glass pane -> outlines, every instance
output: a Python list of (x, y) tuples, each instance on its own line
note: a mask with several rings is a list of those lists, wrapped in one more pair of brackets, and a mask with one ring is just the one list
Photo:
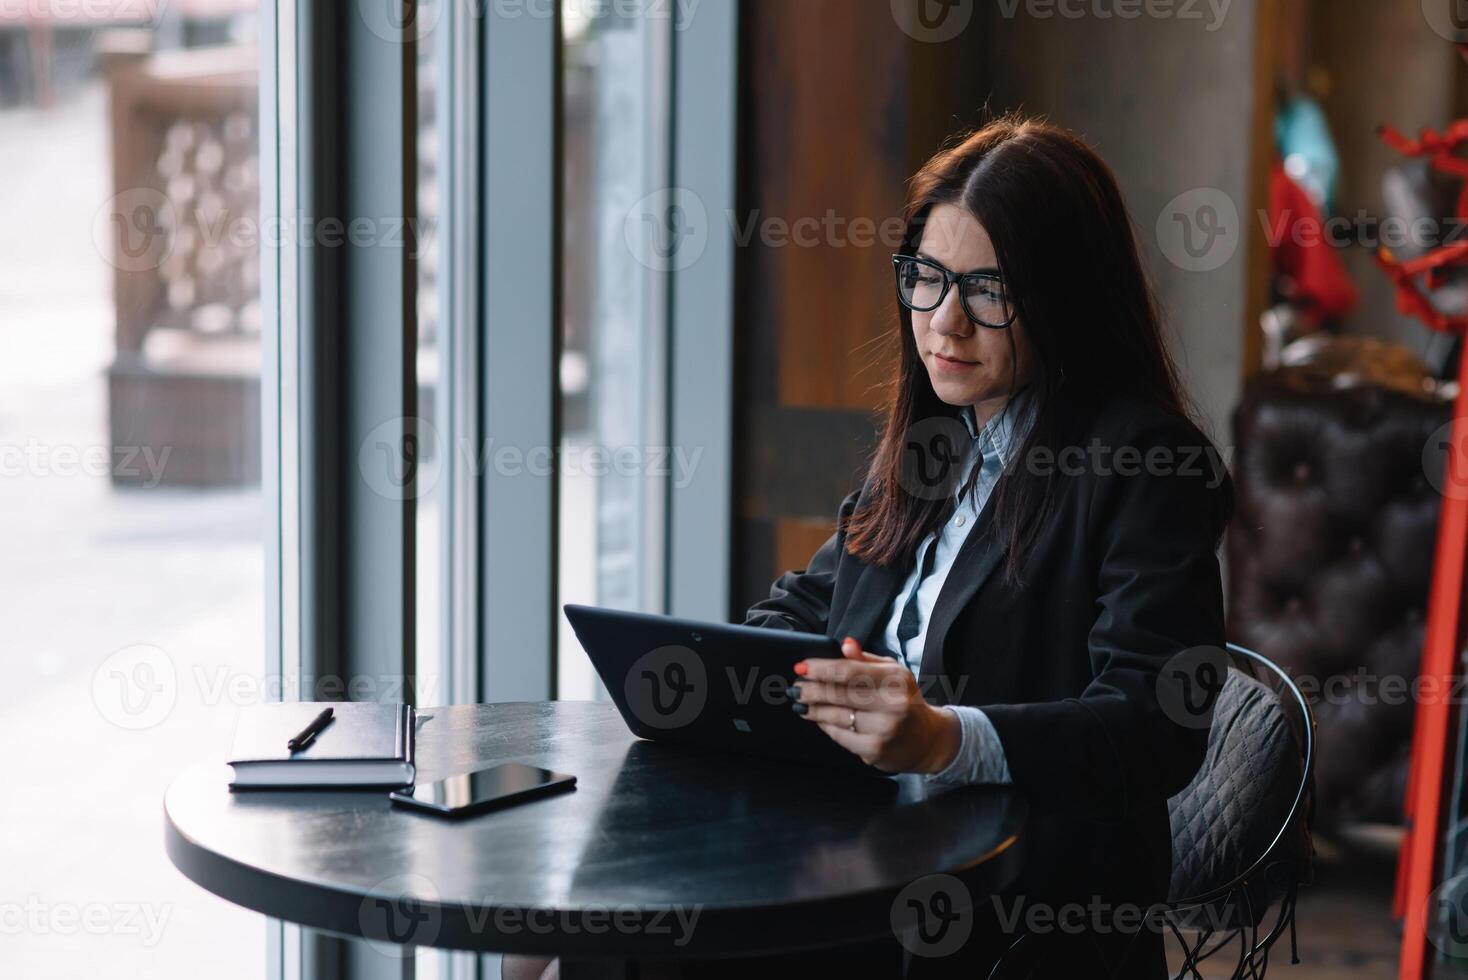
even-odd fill
[[(457, 437), (449, 400), (455, 396), (450, 360), (450, 332), (458, 326), (449, 320), (446, 203), (448, 192), (450, 71), (453, 39), (446, 0), (419, 0), (415, 23), (419, 24), (417, 75), (417, 306), (419, 349), (417, 367), (421, 494), (416, 501), (416, 705), (427, 707), (475, 700), (475, 691), (455, 689), (450, 611), (450, 504)], [(421, 947), (414, 954), (414, 976), (419, 980), (434, 980), (473, 975), (474, 956)]]
[[(661, 612), (664, 604), (663, 563), (665, 404), (665, 279), (647, 239), (657, 233), (655, 206), (667, 198), (669, 21), (656, 13), (618, 14), (624, 7), (564, 0), (564, 100), (563, 356), (561, 366), (560, 601)], [(558, 697), (585, 699), (598, 694), (596, 676), (562, 614), (559, 634)]]
[(0, 242), (0, 532), (8, 548), (0, 579), (7, 616), (0, 656), (0, 744), (8, 747), (0, 826), (4, 828), (3, 973), (15, 976), (88, 976), (259, 980), (266, 971), (266, 920), (203, 891), (172, 868), (161, 847), (161, 806), (166, 786), (185, 767), (226, 757), (239, 707), (272, 697), (264, 681), (264, 561), (261, 475), (258, 100), (257, 0), (212, 0), (206, 3), (30, 3), (0, 7), (0, 207), (7, 229)]
[(421, 0), (416, 16), (425, 29), (418, 40), (417, 224), (418, 414), (425, 424), (420, 427), (420, 487), (425, 489), (416, 502), (417, 541), (416, 584), (417, 703), (420, 707), (451, 703), (448, 637), (444, 630), (447, 615), (444, 570), (447, 558), (445, 517), (450, 489), (447, 469), (455, 454), (445, 451), (452, 441), (451, 414), (446, 408), (450, 394), (444, 342), (449, 325), (443, 315), (445, 278), (441, 273), (441, 202), (447, 189), (443, 180), (446, 138), (443, 128), (448, 87), (444, 78), (449, 36), (440, 0)]

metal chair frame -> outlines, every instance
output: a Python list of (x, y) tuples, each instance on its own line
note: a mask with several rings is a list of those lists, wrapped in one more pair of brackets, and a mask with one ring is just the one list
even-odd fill
[[(1240, 940), (1238, 957), (1231, 980), (1258, 980), (1264, 976), (1272, 947), (1287, 927), (1291, 930), (1291, 962), (1298, 962), (1294, 928), (1298, 881), (1292, 879), (1273, 924), (1261, 938), (1259, 925), (1238, 926), (1217, 939), (1214, 928), (1202, 929), (1191, 943), (1175, 920), (1176, 914), (1214, 906), (1226, 909), (1241, 902), (1245, 922), (1256, 922), (1247, 887), (1269, 864), (1279, 847), (1301, 818), (1313, 826), (1313, 808), (1310, 793), (1314, 777), (1316, 720), (1310, 703), (1288, 672), (1263, 655), (1230, 642), (1226, 646), (1236, 661), (1242, 660), (1273, 675), (1279, 683), (1281, 700), (1292, 700), (1299, 710), (1302, 763), (1300, 782), (1287, 815), (1268, 846), (1252, 864), (1229, 882), (1198, 895), (1166, 903), (1168, 928), (1184, 950), (1184, 960), (1174, 980), (1203, 980), (1199, 965), (1230, 945), (1236, 939)], [(988, 975), (990, 980), (998, 980), (1005, 976), (1006, 963), (1033, 937), (1027, 934), (1019, 937)]]

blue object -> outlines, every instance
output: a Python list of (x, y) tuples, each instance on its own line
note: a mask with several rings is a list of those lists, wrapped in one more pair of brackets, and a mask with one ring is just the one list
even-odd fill
[(1296, 96), (1280, 109), (1275, 122), (1276, 143), (1286, 174), (1303, 188), (1320, 209), (1323, 216), (1328, 216), (1333, 212), (1334, 196), (1340, 166), (1339, 157), (1323, 112), (1318, 104), (1307, 96)]

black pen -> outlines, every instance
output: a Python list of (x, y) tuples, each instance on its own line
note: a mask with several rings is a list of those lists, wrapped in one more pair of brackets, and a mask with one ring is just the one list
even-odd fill
[(333, 718), (333, 708), (327, 707), (319, 714), (298, 734), (288, 741), (288, 749), (293, 752), (298, 751), (306, 747), (315, 737)]

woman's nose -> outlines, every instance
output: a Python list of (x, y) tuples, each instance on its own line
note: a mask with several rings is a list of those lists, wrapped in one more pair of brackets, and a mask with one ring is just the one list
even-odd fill
[(945, 336), (967, 336), (972, 326), (961, 306), (958, 288), (949, 289), (948, 294), (932, 316), (931, 327), (936, 333)]

